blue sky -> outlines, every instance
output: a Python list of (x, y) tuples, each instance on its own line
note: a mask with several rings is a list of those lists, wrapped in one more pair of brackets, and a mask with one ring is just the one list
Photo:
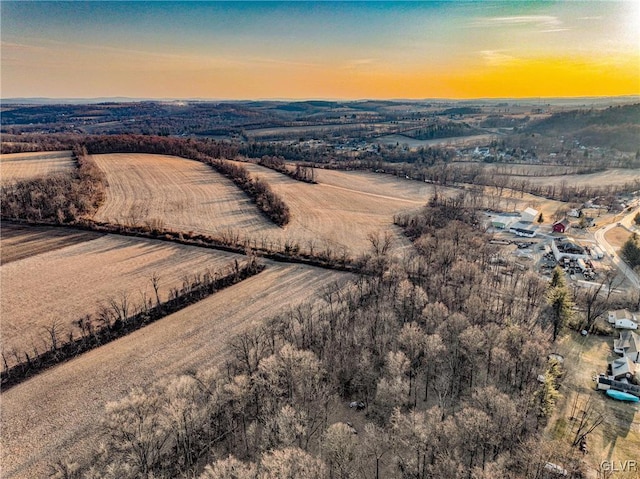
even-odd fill
[(578, 96), (640, 93), (640, 2), (622, 1), (527, 2), (523, 1), (475, 2), (248, 2), (1, 2), (2, 97), (31, 96), (74, 97), (113, 96), (188, 98), (424, 98), (435, 97)]

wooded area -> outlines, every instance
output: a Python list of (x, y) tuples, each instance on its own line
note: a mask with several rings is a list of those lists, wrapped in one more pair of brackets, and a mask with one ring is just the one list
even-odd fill
[[(541, 478), (547, 461), (558, 461), (577, 478), (580, 464), (575, 453), (556, 444), (547, 447), (539, 439), (539, 428), (553, 407), (558, 369), (548, 358), (553, 330), (552, 313), (546, 305), (547, 285), (534, 274), (515, 271), (504, 276), (489, 260), (496, 251), (477, 226), (473, 211), (453, 200), (435, 200), (419, 214), (398, 219), (415, 243), (417, 252), (400, 261), (388, 256), (389, 237), (373, 235), (365, 273), (348, 287), (327, 289), (322, 300), (295, 308), (288, 313), (265, 321), (262, 327), (231, 339), (229, 361), (218, 367), (168, 379), (150, 389), (132, 391), (128, 397), (107, 407), (104, 425), (108, 443), (95, 451), (86, 462), (76, 456), (55, 465), (59, 477), (81, 477), (324, 478), (394, 477), (401, 478)], [(541, 385), (536, 378), (543, 373), (550, 379)], [(352, 417), (357, 427), (337, 417)]]

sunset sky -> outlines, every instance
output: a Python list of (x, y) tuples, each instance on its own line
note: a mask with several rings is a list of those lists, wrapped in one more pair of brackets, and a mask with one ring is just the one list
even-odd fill
[(142, 98), (279, 99), (448, 98), (640, 95), (640, 1), (540, 1), (349, 2), (266, 1), (262, 2), (75, 2), (1, 1), (1, 97), (91, 98), (120, 96)]

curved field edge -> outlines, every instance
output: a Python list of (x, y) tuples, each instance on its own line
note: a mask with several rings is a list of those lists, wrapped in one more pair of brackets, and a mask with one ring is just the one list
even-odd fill
[(288, 206), (276, 193), (272, 191), (269, 184), (251, 177), (249, 173), (244, 167), (227, 162), (224, 158), (235, 158), (237, 154), (237, 147), (228, 144), (209, 141), (199, 141), (195, 142), (159, 137), (151, 137), (144, 135), (115, 135), (100, 137), (90, 137), (81, 142), (89, 153), (95, 154), (104, 153), (139, 153), (171, 155), (194, 160), (204, 163), (229, 179), (238, 187), (245, 192), (263, 214), (278, 226), (284, 226), (290, 221)]
[(164, 377), (218, 364), (224, 359), (227, 350), (226, 341), (233, 336), (259, 326), (265, 319), (321, 294), (324, 288), (336, 282), (346, 281), (352, 276), (341, 273), (298, 265), (270, 265), (265, 271), (131, 334), (56, 367), (50, 369), (2, 394), (3, 447), (2, 452), (3, 476), (8, 479), (43, 477), (50, 463), (60, 457), (61, 451), (80, 456), (100, 441), (99, 425), (106, 403), (123, 398), (133, 387), (145, 387)]
[(233, 229), (241, 228), (252, 235), (279, 229), (266, 220), (249, 198), (244, 194), (228, 179), (200, 162), (180, 157), (142, 153), (91, 155), (95, 162), (106, 175), (109, 186), (106, 193), (106, 200), (93, 217), (94, 221), (134, 226), (146, 226), (210, 234), (222, 235)]

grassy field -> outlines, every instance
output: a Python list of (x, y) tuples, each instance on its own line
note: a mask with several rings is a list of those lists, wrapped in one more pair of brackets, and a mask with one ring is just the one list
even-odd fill
[(632, 233), (625, 228), (617, 226), (606, 232), (605, 237), (606, 241), (613, 247), (617, 250), (621, 248), (627, 240), (631, 237)]
[(36, 152), (20, 153), (0, 155), (0, 180), (2, 184), (9, 183), (13, 181), (26, 180), (49, 175), (49, 174), (67, 171), (71, 171), (74, 166), (71, 151), (52, 151), (50, 152)]
[(260, 324), (265, 319), (301, 302), (314, 298), (328, 285), (336, 281), (344, 281), (349, 275), (321, 269), (299, 266), (269, 264), (265, 271), (129, 335), (44, 372), (2, 394), (2, 476), (7, 479), (44, 477), (49, 463), (61, 457), (61, 453), (81, 455), (100, 442), (99, 425), (106, 402), (123, 398), (133, 387), (143, 387), (168, 376), (221, 364), (225, 356), (226, 340)]
[[(156, 300), (150, 277), (155, 273), (159, 276), (159, 293), (162, 300), (166, 300), (171, 287), (180, 287), (185, 276), (208, 270), (215, 271), (226, 266), (239, 256), (234, 254), (154, 241), (107, 235), (95, 239), (74, 244), (5, 264), (0, 267), (0, 278), (2, 285), (0, 312), (2, 319), (2, 348), (10, 364), (16, 362), (12, 351), (33, 353), (35, 347), (41, 352), (50, 345), (50, 338), (46, 330), (56, 322), (59, 340), (66, 339), (70, 330), (80, 332), (71, 323), (84, 315), (98, 313), (99, 303), (107, 305), (110, 297), (120, 303), (126, 293), (130, 312), (144, 304), (143, 295), (149, 300)], [(3, 235), (2, 250), (6, 249)]]
[[(594, 409), (604, 416), (604, 423), (587, 437), (589, 453), (585, 458), (592, 469), (590, 477), (597, 477), (595, 473), (602, 461), (623, 461), (629, 459), (640, 460), (640, 405), (620, 402), (609, 398), (601, 391), (596, 391), (593, 377), (606, 370), (608, 361), (613, 359), (613, 338), (593, 336), (584, 337), (572, 332), (561, 338), (557, 351), (565, 357), (566, 376), (563, 380), (561, 389), (562, 397), (558, 403), (557, 408), (547, 427), (547, 433), (553, 437), (571, 442), (574, 438), (577, 425), (575, 420), (571, 420), (571, 413), (577, 396), (578, 406), (574, 416), (578, 416), (581, 406), (591, 397)], [(619, 474), (610, 479), (626, 477), (639, 477)]]
[(283, 245), (287, 242), (297, 242), (303, 250), (312, 246), (316, 252), (329, 248), (338, 253), (358, 254), (369, 248), (368, 234), (381, 230), (393, 230), (401, 247), (407, 243), (398, 235), (392, 225), (394, 213), (419, 208), (431, 197), (430, 189), (422, 184), (384, 177), (373, 179), (376, 175), (365, 174), (356, 181), (354, 175), (338, 172), (321, 172), (319, 178), (330, 178), (327, 184), (312, 185), (296, 181), (266, 168), (245, 163), (254, 176), (264, 178), (292, 209), (292, 221), (285, 229), (279, 228), (268, 221), (241, 191), (225, 178), (205, 165), (194, 161), (168, 156), (137, 154), (94, 155), (97, 164), (106, 172), (109, 183), (106, 201), (95, 216), (95, 220), (134, 224), (161, 222), (162, 226), (177, 230), (221, 234), (232, 232), (272, 245)]

